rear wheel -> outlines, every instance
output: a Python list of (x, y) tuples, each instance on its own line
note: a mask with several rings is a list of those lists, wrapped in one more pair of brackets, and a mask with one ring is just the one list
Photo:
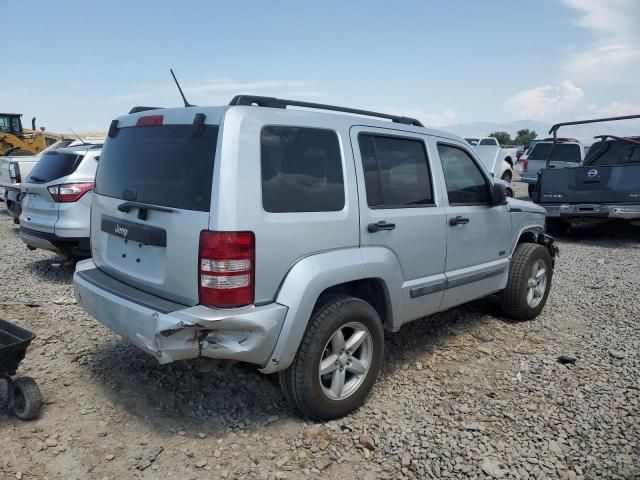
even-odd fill
[(280, 372), (280, 383), (287, 399), (295, 409), (310, 417), (319, 420), (327, 420), (341, 417), (353, 411), (364, 401), (371, 390), (381, 367), (384, 345), (384, 335), (380, 318), (375, 309), (368, 303), (360, 299), (344, 295), (332, 295), (321, 300), (313, 313), (295, 359), (287, 370)]
[(19, 418), (25, 420), (29, 420), (38, 416), (41, 408), (42, 398), (39, 388), (34, 380), (28, 376), (16, 379), (13, 383), (13, 393), (12, 412)]
[(530, 320), (538, 316), (542, 310), (547, 300), (551, 284), (553, 270), (551, 257), (548, 250), (542, 245), (531, 243), (523, 243), (518, 246), (511, 260), (507, 285), (501, 294), (501, 304), (503, 312), (511, 318), (519, 320)]
[(505, 181), (509, 183), (513, 182), (512, 181), (512, 178), (513, 176), (511, 171), (509, 170), (508, 170), (504, 172), (501, 178)]

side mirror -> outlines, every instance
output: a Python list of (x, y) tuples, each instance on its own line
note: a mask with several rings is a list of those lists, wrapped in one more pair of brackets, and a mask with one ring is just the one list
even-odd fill
[(492, 185), (491, 192), (491, 201), (492, 205), (503, 205), (507, 203), (507, 192), (505, 184), (501, 182), (497, 182)]

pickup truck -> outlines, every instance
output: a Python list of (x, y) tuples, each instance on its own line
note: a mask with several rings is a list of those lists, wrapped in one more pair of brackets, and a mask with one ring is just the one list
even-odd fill
[[(540, 172), (533, 195), (533, 200), (545, 208), (549, 227), (559, 229), (570, 224), (603, 223), (615, 219), (625, 220), (640, 225), (640, 136), (622, 137), (611, 135), (600, 135), (595, 137), (598, 141), (592, 145), (582, 165), (575, 168), (553, 168), (544, 169)], [(584, 122), (607, 121), (632, 118), (640, 118), (640, 115), (568, 123), (577, 124)], [(565, 123), (551, 127), (556, 129)]]
[(15, 223), (19, 223), (18, 219), (21, 212), (20, 199), (21, 186), (22, 180), (27, 178), (43, 153), (65, 147), (76, 142), (76, 140), (70, 139), (64, 139), (53, 144), (36, 155), (0, 156), (0, 188), (3, 192), (7, 210), (9, 214), (13, 219)]
[(522, 172), (520, 173), (521, 181), (528, 184), (528, 192), (531, 197), (538, 179), (538, 173), (545, 168), (549, 169), (558, 168), (572, 168), (580, 166), (584, 160), (586, 155), (585, 147), (577, 139), (571, 138), (556, 138), (554, 143), (554, 138), (547, 138), (542, 141), (538, 142), (529, 152), (521, 157)]
[(513, 178), (514, 159), (516, 158), (516, 148), (505, 148), (501, 147), (497, 139), (493, 137), (487, 137), (483, 138), (464, 138), (473, 148), (485, 166), (494, 177), (510, 183)]

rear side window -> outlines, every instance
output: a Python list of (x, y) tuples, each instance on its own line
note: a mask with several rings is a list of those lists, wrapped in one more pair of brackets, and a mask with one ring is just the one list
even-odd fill
[(480, 168), (466, 151), (460, 148), (442, 144), (438, 144), (438, 149), (443, 169), (449, 202), (451, 204), (466, 205), (481, 204), (485, 204), (490, 202), (489, 190), (487, 181)]
[(210, 206), (213, 170), (218, 132), (218, 126), (205, 125), (201, 135), (193, 135), (193, 125), (169, 125), (121, 128), (114, 138), (108, 138), (103, 147), (96, 176), (95, 192), (107, 196), (180, 209), (200, 211), (210, 211)]
[(75, 171), (84, 156), (70, 153), (61, 153), (57, 151), (51, 151), (51, 152), (43, 154), (36, 164), (31, 173), (28, 181), (34, 183), (45, 183), (59, 178), (68, 176)]
[(615, 165), (636, 164), (640, 163), (640, 144), (631, 142), (612, 140), (611, 141), (597, 142), (592, 145), (585, 159), (584, 165)]
[(300, 212), (337, 211), (344, 209), (345, 196), (340, 148), (336, 132), (330, 130), (298, 127), (276, 126), (265, 126), (261, 132), (261, 165), (263, 209), (273, 213)]
[(551, 153), (551, 161), (558, 161), (579, 163), (581, 161), (580, 152), (580, 146), (576, 144), (568, 144), (558, 143), (552, 148), (552, 143), (540, 143), (535, 145), (528, 158), (530, 160), (547, 160)]
[(434, 203), (427, 157), (424, 143), (419, 140), (368, 134), (360, 134), (358, 138), (362, 160), (365, 179), (365, 186), (368, 206), (375, 208), (386, 208), (430, 205)]

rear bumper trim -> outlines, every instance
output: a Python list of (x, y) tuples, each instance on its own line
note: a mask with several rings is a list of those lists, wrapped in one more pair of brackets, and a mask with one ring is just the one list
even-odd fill
[(112, 292), (94, 283), (96, 267), (92, 259), (78, 263), (73, 279), (75, 294), (78, 304), (99, 322), (144, 351), (152, 355), (162, 364), (178, 360), (196, 358), (201, 356), (217, 359), (242, 361), (265, 367), (275, 347), (288, 308), (277, 303), (233, 309), (218, 309), (202, 306), (186, 307), (166, 313), (158, 309), (150, 307), (150, 303), (156, 304), (164, 299), (157, 299), (153, 302), (141, 303), (141, 292), (130, 298), (115, 294), (113, 289), (121, 293), (125, 287), (115, 285), (122, 282), (115, 279), (109, 282)]
[(640, 205), (616, 204), (560, 204), (556, 205), (542, 204), (540, 205), (545, 208), (547, 217), (593, 217), (631, 220), (640, 218)]
[(70, 249), (73, 253), (89, 252), (89, 238), (77, 237), (62, 237), (53, 233), (43, 232), (26, 228), (21, 226), (20, 231), (20, 237), (24, 243), (33, 247), (58, 252), (63, 252)]

